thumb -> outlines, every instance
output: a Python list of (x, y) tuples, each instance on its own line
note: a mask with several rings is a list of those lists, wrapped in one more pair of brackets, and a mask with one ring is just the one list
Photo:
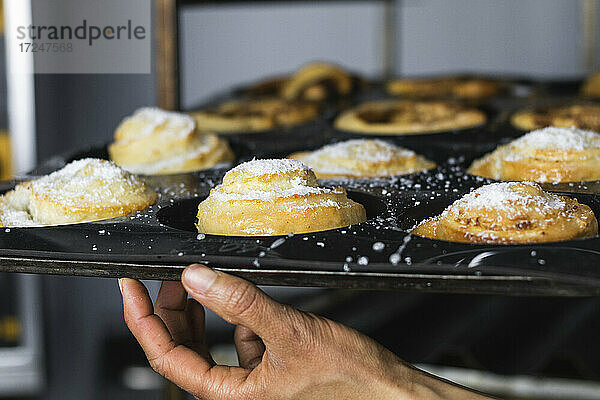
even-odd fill
[(276, 338), (286, 331), (286, 320), (291, 324), (290, 314), (296, 311), (291, 308), (281, 305), (268, 296), (254, 285), (240, 278), (210, 269), (197, 263), (186, 268), (182, 276), (182, 282), (186, 290), (194, 299), (214, 312), (230, 323), (244, 326), (250, 329), (265, 341)]

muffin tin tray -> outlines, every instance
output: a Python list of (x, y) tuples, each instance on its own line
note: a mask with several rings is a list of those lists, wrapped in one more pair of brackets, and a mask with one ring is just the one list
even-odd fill
[[(0, 269), (4, 271), (110, 277), (127, 276), (146, 279), (178, 279), (183, 268), (190, 263), (203, 263), (241, 276), (260, 284), (415, 290), (425, 291), (567, 296), (600, 294), (600, 239), (596, 238), (560, 243), (529, 246), (491, 246), (451, 243), (415, 237), (405, 232), (417, 221), (439, 212), (453, 200), (488, 180), (465, 176), (457, 166), (437, 168), (432, 172), (388, 179), (345, 181), (323, 181), (325, 185), (340, 184), (348, 189), (350, 197), (366, 206), (369, 220), (356, 226), (316, 233), (274, 237), (225, 237), (197, 234), (193, 226), (197, 204), (220, 179), (227, 168), (196, 174), (186, 182), (174, 175), (168, 178), (180, 184), (162, 185), (162, 198), (158, 204), (145, 211), (125, 217), (99, 222), (52, 227), (6, 229), (0, 233)], [(600, 216), (600, 199), (592, 194), (574, 194)], [(590, 187), (567, 186), (557, 190), (590, 191)]]
[[(361, 180), (322, 181), (324, 186), (341, 185), (347, 189), (350, 197), (364, 205), (367, 210), (368, 221), (355, 226), (322, 232), (273, 237), (228, 237), (197, 234), (194, 225), (197, 205), (220, 180), (230, 165), (195, 173), (144, 178), (161, 192), (159, 203), (142, 212), (106, 221), (51, 227), (0, 229), (0, 271), (107, 277), (130, 277), (161, 280), (177, 280), (186, 264), (200, 263), (241, 276), (258, 284), (471, 293), (491, 293), (513, 295), (587, 296), (600, 294), (600, 237), (557, 243), (507, 246), (452, 243), (416, 237), (407, 233), (416, 223), (439, 212), (464, 194), (491, 181), (466, 174), (465, 169), (473, 159), (515, 136), (515, 132), (506, 128), (505, 113), (499, 110), (488, 124), (464, 134), (447, 134), (451, 141), (439, 134), (388, 139), (411, 148), (437, 162), (439, 166), (433, 170), (401, 177)], [(274, 145), (257, 134), (239, 135), (231, 140), (240, 162), (252, 157), (285, 156), (282, 152), (305, 150), (349, 137), (332, 129), (328, 118), (311, 125), (305, 141), (298, 140), (299, 131), (276, 133), (278, 142)], [(600, 182), (546, 185), (544, 189), (575, 197), (600, 216)], [(61, 167), (68, 161), (88, 156), (107, 157), (103, 146), (74, 154), (58, 157), (34, 170), (32, 175), (44, 174)], [(7, 182), (0, 190), (9, 190), (15, 182)], [(511, 104), (510, 98), (501, 104)]]

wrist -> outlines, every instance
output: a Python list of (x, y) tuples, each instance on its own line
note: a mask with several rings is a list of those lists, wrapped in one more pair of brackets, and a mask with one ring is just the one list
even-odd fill
[(397, 365), (393, 370), (385, 386), (384, 399), (405, 400), (490, 400), (491, 398), (432, 375), (399, 361)]
[(382, 388), (382, 399), (399, 400), (441, 400), (442, 398), (437, 391), (435, 379), (416, 369), (400, 361), (392, 369), (384, 384)]

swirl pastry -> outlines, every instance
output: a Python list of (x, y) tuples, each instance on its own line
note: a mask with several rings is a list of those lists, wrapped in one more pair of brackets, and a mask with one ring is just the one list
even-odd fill
[(494, 151), (473, 162), (468, 171), (474, 175), (503, 180), (546, 182), (567, 182), (600, 180), (600, 134), (575, 128), (565, 128), (550, 127), (531, 132), (505, 145), (499, 147)]
[(563, 127), (567, 128), (572, 127), (589, 130), (600, 131), (600, 105), (586, 104), (578, 104), (565, 106), (540, 108), (532, 110), (525, 110), (515, 113), (511, 118), (512, 125), (520, 129), (528, 131), (543, 128), (549, 126)]
[(278, 128), (284, 128), (310, 121), (316, 118), (318, 114), (318, 108), (314, 104), (276, 99), (259, 99), (257, 100), (242, 100), (225, 102), (217, 107), (198, 111), (190, 114), (196, 119), (199, 129), (221, 133), (239, 133), (263, 131)]
[(8, 192), (0, 197), (0, 225), (9, 227), (20, 226), (53, 225), (86, 222), (111, 218), (125, 215), (145, 209), (157, 201), (157, 194), (137, 178), (108, 161), (88, 158), (72, 162), (60, 170), (36, 180), (17, 185), (14, 190)]
[(587, 79), (582, 86), (580, 91), (583, 96), (596, 98), (600, 98), (600, 72), (594, 74)]
[(342, 68), (333, 64), (327, 63), (312, 63), (305, 66), (290, 76), (276, 77), (263, 81), (244, 90), (243, 92), (246, 96), (255, 97), (278, 97), (289, 100), (302, 100), (316, 102), (324, 101), (328, 99), (344, 97), (349, 95), (358, 88), (362, 82), (360, 78), (353, 76)]
[(433, 168), (435, 164), (412, 151), (381, 140), (356, 139), (325, 146), (313, 152), (303, 152), (292, 154), (288, 158), (300, 160), (309, 166), (315, 173), (318, 179), (325, 179), (339, 177), (355, 178), (374, 177), (382, 177), (408, 174)]
[(117, 128), (114, 136), (115, 140), (108, 149), (111, 160), (129, 172), (140, 174), (154, 175), (186, 172), (210, 168), (217, 164), (234, 161), (234, 155), (227, 142), (213, 134), (202, 134), (197, 131), (195, 120), (187, 115), (164, 111), (156, 108), (143, 108), (136, 111), (132, 116), (125, 118)]
[(352, 76), (341, 68), (335, 65), (326, 63), (312, 63), (305, 66), (284, 82), (281, 88), (281, 96), (286, 99), (291, 100), (301, 99), (311, 101), (322, 101), (334, 97), (343, 97), (349, 95), (353, 89), (354, 84)]
[(446, 102), (402, 101), (389, 100), (364, 103), (355, 108), (344, 112), (335, 120), (335, 128), (342, 130), (369, 134), (392, 135), (403, 135), (432, 133), (469, 128), (483, 124), (486, 120), (485, 114), (477, 109), (465, 107), (454, 103)]
[(255, 160), (242, 164), (227, 172), (223, 179), (222, 184), (211, 190), (210, 196), (199, 204), (197, 228), (200, 233), (223, 235), (256, 236), (285, 235), (291, 233), (305, 233), (333, 229), (363, 222), (367, 219), (364, 207), (348, 198), (345, 190), (341, 187), (327, 188), (319, 187), (314, 173), (301, 161), (289, 160)]
[(387, 84), (387, 90), (390, 94), (400, 96), (414, 98), (451, 98), (475, 100), (486, 98), (502, 93), (506, 88), (499, 82), (495, 80), (480, 78), (443, 77), (441, 78), (419, 79), (399, 79), (391, 81)]
[(440, 214), (419, 224), (411, 233), (428, 238), (450, 241), (496, 244), (512, 244), (563, 241), (595, 236), (598, 232), (598, 224), (595, 216), (589, 207), (569, 197), (556, 195), (545, 192), (535, 183), (519, 182), (510, 183), (495, 183), (481, 187), (457, 200)]

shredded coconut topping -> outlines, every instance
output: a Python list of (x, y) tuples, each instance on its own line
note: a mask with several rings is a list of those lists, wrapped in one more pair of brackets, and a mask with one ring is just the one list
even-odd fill
[(516, 147), (528, 147), (538, 149), (565, 150), (581, 151), (591, 148), (600, 148), (600, 134), (594, 131), (584, 130), (573, 127), (569, 128), (549, 127), (542, 129), (533, 131), (511, 142), (511, 146)]
[(254, 160), (243, 163), (229, 171), (229, 173), (234, 172), (239, 172), (249, 176), (273, 175), (296, 171), (310, 171), (309, 167), (300, 161), (288, 159), (254, 159)]

